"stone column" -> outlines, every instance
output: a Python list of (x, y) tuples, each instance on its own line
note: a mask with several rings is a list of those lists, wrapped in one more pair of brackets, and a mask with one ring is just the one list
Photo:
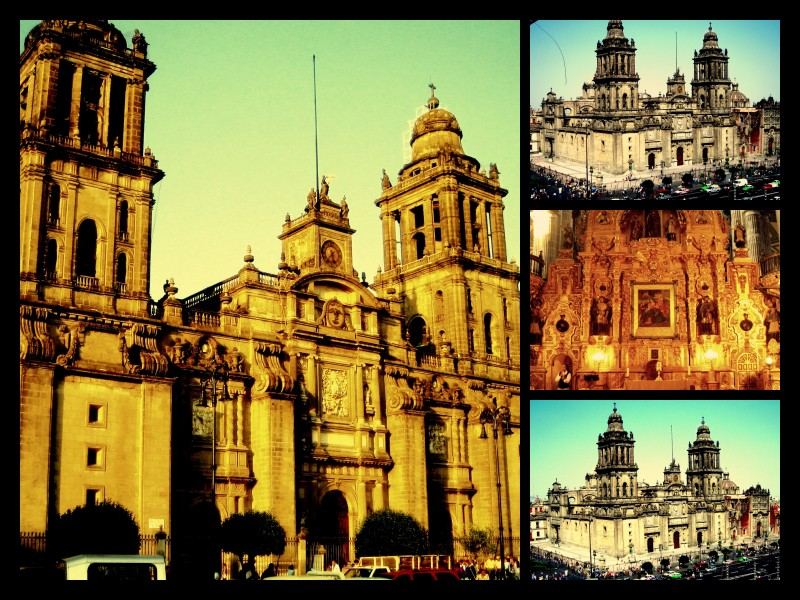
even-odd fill
[(236, 394), (235, 398), (236, 412), (236, 437), (234, 443), (238, 446), (244, 446), (244, 412), (245, 396), (244, 391)]
[(396, 255), (396, 243), (395, 234), (394, 217), (391, 213), (387, 212), (382, 215), (384, 251), (384, 268), (387, 270), (394, 268), (397, 262)]
[[(365, 412), (363, 388), (364, 381), (363, 374), (364, 363), (358, 363), (355, 367), (355, 392), (356, 410), (357, 422), (362, 425), (365, 421)], [(358, 439), (358, 445), (357, 450), (360, 452), (363, 447), (362, 441), (359, 434)]]
[(503, 211), (504, 207), (500, 198), (496, 197), (495, 200), (491, 205), (491, 213), (493, 228), (493, 254), (495, 258), (504, 262), (507, 260), (506, 238), (505, 237)]
[(427, 469), (426, 464), (426, 447), (421, 441), (426, 437), (423, 411), (399, 410), (387, 416), (388, 427), (392, 434), (392, 455), (395, 465), (389, 473), (389, 505), (396, 510), (409, 514), (419, 521), (424, 527), (428, 527)]
[(469, 252), (473, 252), (473, 238), (470, 206), (471, 202), (469, 196), (465, 195), (462, 202), (464, 216), (465, 240), (466, 247), (464, 250)]
[(313, 396), (313, 400), (310, 401), (317, 411), (318, 415), (320, 410), (317, 386), (317, 370), (316, 357), (312, 355), (308, 355), (307, 360), (307, 370), (305, 376), (307, 391)]
[(73, 74), (72, 93), (70, 108), (70, 137), (75, 138), (79, 137), (79, 127), (80, 105), (82, 81), (83, 67), (79, 65), (75, 65), (75, 70)]
[(448, 241), (452, 247), (460, 247), (460, 224), (458, 214), (457, 183), (454, 177), (448, 177), (446, 183), (439, 191), (440, 207), (440, 216), (442, 223), (442, 233), (443, 241)]
[(760, 215), (758, 211), (750, 210), (744, 211), (744, 222), (746, 229), (746, 244), (750, 258), (758, 264), (761, 254), (761, 239), (759, 223)]
[(104, 145), (108, 147), (113, 147), (113, 141), (108, 139), (108, 134), (110, 115), (110, 104), (111, 86), (112, 78), (110, 74), (104, 74), (102, 78), (100, 106), (98, 109), (98, 114), (100, 117), (98, 136), (98, 145)]
[[(433, 216), (433, 201), (431, 196), (425, 199), (423, 206), (423, 210), (425, 222), (424, 228), (425, 242), (425, 248), (428, 254), (433, 254), (435, 251), (435, 240)], [(440, 220), (441, 218), (441, 208), (440, 210)]]
[(487, 215), (486, 210), (487, 206), (486, 201), (482, 200), (478, 203), (477, 220), (480, 225), (479, 236), (481, 250), (481, 254), (488, 257), (490, 255), (489, 242), (489, 224), (487, 220)]
[(376, 364), (370, 369), (371, 375), (371, 385), (373, 400), (373, 404), (375, 411), (374, 419), (378, 424), (382, 424), (384, 419), (381, 400), (380, 385), (379, 379), (381, 367)]
[(373, 492), (373, 507), (376, 512), (382, 510), (385, 506), (385, 486), (381, 480), (377, 480)]
[(50, 488), (54, 483), (50, 470), (51, 466), (50, 457), (52, 438), (52, 426), (55, 384), (53, 365), (42, 365), (34, 367), (21, 362), (20, 369), (20, 483), (19, 487), (20, 517), (20, 531), (45, 531), (47, 527), (48, 507), (51, 501), (58, 501), (57, 490)]
[(125, 98), (124, 129), (122, 151), (142, 155), (143, 151), (143, 129), (144, 95), (145, 85), (143, 80), (136, 79), (132, 79), (127, 82)]

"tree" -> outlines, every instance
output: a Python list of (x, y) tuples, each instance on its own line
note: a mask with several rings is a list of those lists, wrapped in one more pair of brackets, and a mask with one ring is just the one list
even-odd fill
[(246, 554), (248, 561), (246, 567), (251, 567), (254, 563), (256, 556), (273, 554), (282, 555), (286, 545), (286, 534), (284, 529), (273, 515), (267, 512), (248, 511), (242, 514), (233, 514), (220, 525), (220, 541), (223, 550), (231, 552), (239, 557), (240, 562), (245, 565), (244, 557)]
[(491, 532), (489, 529), (471, 528), (468, 533), (459, 540), (467, 552), (475, 559), (478, 555), (483, 553), (491, 547)]
[(662, 178), (662, 185), (666, 187), (671, 185), (672, 183), (672, 177), (670, 176), (666, 176)]
[(648, 574), (652, 574), (654, 569), (654, 565), (649, 561), (642, 563), (641, 568), (644, 571)]
[(662, 571), (666, 569), (670, 566), (670, 560), (667, 558), (662, 558), (660, 562), (661, 568), (662, 566)]
[(725, 177), (725, 170), (721, 168), (718, 168), (715, 172), (716, 180), (719, 181), (723, 181)]
[(652, 198), (655, 185), (652, 180), (649, 179), (642, 182), (641, 187), (644, 193), (645, 198)]
[(411, 555), (424, 554), (427, 550), (427, 533), (424, 527), (409, 515), (388, 509), (374, 512), (365, 520), (358, 532), (355, 539), (356, 556), (395, 555)]
[(52, 520), (48, 530), (48, 549), (55, 557), (64, 558), (79, 554), (138, 554), (140, 544), (139, 527), (131, 512), (123, 506), (110, 500), (94, 504), (89, 504), (71, 509)]
[(682, 176), (682, 180), (686, 188), (691, 188), (693, 181), (693, 177), (691, 173), (687, 173)]

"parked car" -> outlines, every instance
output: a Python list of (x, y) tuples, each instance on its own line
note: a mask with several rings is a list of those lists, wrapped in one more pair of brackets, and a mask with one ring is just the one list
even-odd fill
[(738, 188), (738, 187), (742, 187), (748, 185), (748, 180), (745, 178), (739, 178), (734, 181), (734, 186)]
[(165, 557), (160, 555), (149, 556), (131, 555), (76, 555), (64, 559), (65, 575), (66, 580), (77, 580), (125, 582), (134, 582), (166, 580), (166, 570)]
[(347, 567), (343, 570), (343, 574), (346, 579), (357, 578), (391, 578), (389, 566), (354, 566), (352, 567)]
[(430, 569), (420, 570), (402, 569), (390, 573), (392, 580), (402, 582), (432, 582), (434, 581), (451, 583), (461, 581), (457, 571), (445, 569)]

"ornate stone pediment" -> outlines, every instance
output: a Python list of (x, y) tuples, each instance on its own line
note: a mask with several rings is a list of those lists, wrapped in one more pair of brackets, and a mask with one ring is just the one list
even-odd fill
[(289, 393), (293, 390), (294, 381), (291, 375), (284, 368), (281, 362), (282, 350), (281, 345), (276, 343), (256, 342), (255, 347), (255, 357), (259, 372), (255, 389), (256, 391), (268, 393)]
[(169, 363), (168, 358), (161, 353), (158, 346), (158, 337), (162, 328), (158, 326), (136, 323), (130, 325), (120, 333), (122, 358), (123, 365), (128, 373), (137, 374), (162, 376), (167, 374)]
[(55, 343), (49, 334), (46, 321), (49, 315), (49, 309), (27, 306), (20, 306), (20, 360), (41, 360), (48, 361), (52, 360), (55, 354)]

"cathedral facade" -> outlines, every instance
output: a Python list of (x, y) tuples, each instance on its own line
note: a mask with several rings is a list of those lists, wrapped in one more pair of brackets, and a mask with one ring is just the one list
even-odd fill
[(409, 513), (429, 529), (435, 550), (452, 552), (452, 540), (476, 526), (495, 530), (500, 516), (507, 536), (520, 537), (519, 435), (482, 436), (486, 414), (509, 414), (510, 433), (519, 429), (519, 268), (507, 259), (503, 218), (503, 190), (494, 164), (487, 175), (461, 147), (462, 132), (454, 115), (441, 108), (433, 93), (412, 131), (412, 160), (401, 168), (393, 185), (385, 171), (376, 205), (383, 228), (384, 269), (373, 283), (358, 278), (354, 265), (347, 202), (332, 200), (327, 183), (298, 202), (299, 215), (275, 226), (283, 248), (277, 273), (260, 271), (249, 251), (235, 275), (181, 300), (173, 282), (165, 284), (162, 299), (150, 299), (150, 242), (154, 184), (165, 176), (151, 150), (143, 147), (145, 93), (155, 65), (147, 58), (147, 43), (137, 30), (129, 46), (120, 32), (107, 21), (48, 20), (31, 30), (20, 58), (20, 531), (46, 531), (49, 519), (77, 505), (109, 498), (131, 509), (144, 535), (162, 530), (171, 536), (173, 561), (191, 562), (208, 522), (250, 509), (272, 511), (289, 535), (342, 537), (345, 560), (354, 559), (352, 540), (362, 521), (375, 510), (390, 508)]
[[(683, 479), (680, 466), (674, 458), (664, 470), (662, 482), (652, 485), (640, 483), (634, 448), (634, 433), (624, 430), (622, 417), (615, 405), (607, 423), (607, 430), (597, 436), (598, 458), (594, 472), (586, 474), (584, 486), (568, 490), (555, 481), (547, 493), (549, 541), (575, 547), (593, 548), (607, 556), (621, 558), (629, 555), (671, 550), (699, 551), (761, 538), (769, 527), (769, 491), (755, 485), (742, 493), (722, 467), (719, 442), (712, 439), (709, 427), (703, 419), (687, 449), (688, 468)], [(751, 524), (742, 528), (742, 522)]]
[(530, 389), (555, 389), (560, 386), (575, 389), (780, 389), (780, 211), (625, 210), (531, 211)]
[(626, 37), (621, 20), (612, 20), (608, 22), (606, 38), (596, 43), (597, 67), (592, 81), (584, 84), (581, 97), (566, 101), (551, 90), (542, 102), (540, 111), (531, 111), (531, 154), (542, 152), (547, 157), (584, 162), (604, 172), (619, 174), (629, 171), (691, 165), (727, 165), (736, 162), (744, 163), (778, 155), (780, 142), (780, 105), (770, 98), (753, 107), (728, 74), (728, 50), (720, 48), (718, 36), (710, 27), (703, 37), (702, 47), (693, 54), (694, 72), (690, 81), (677, 69), (667, 80), (667, 93), (653, 96), (639, 90), (635, 39)]

